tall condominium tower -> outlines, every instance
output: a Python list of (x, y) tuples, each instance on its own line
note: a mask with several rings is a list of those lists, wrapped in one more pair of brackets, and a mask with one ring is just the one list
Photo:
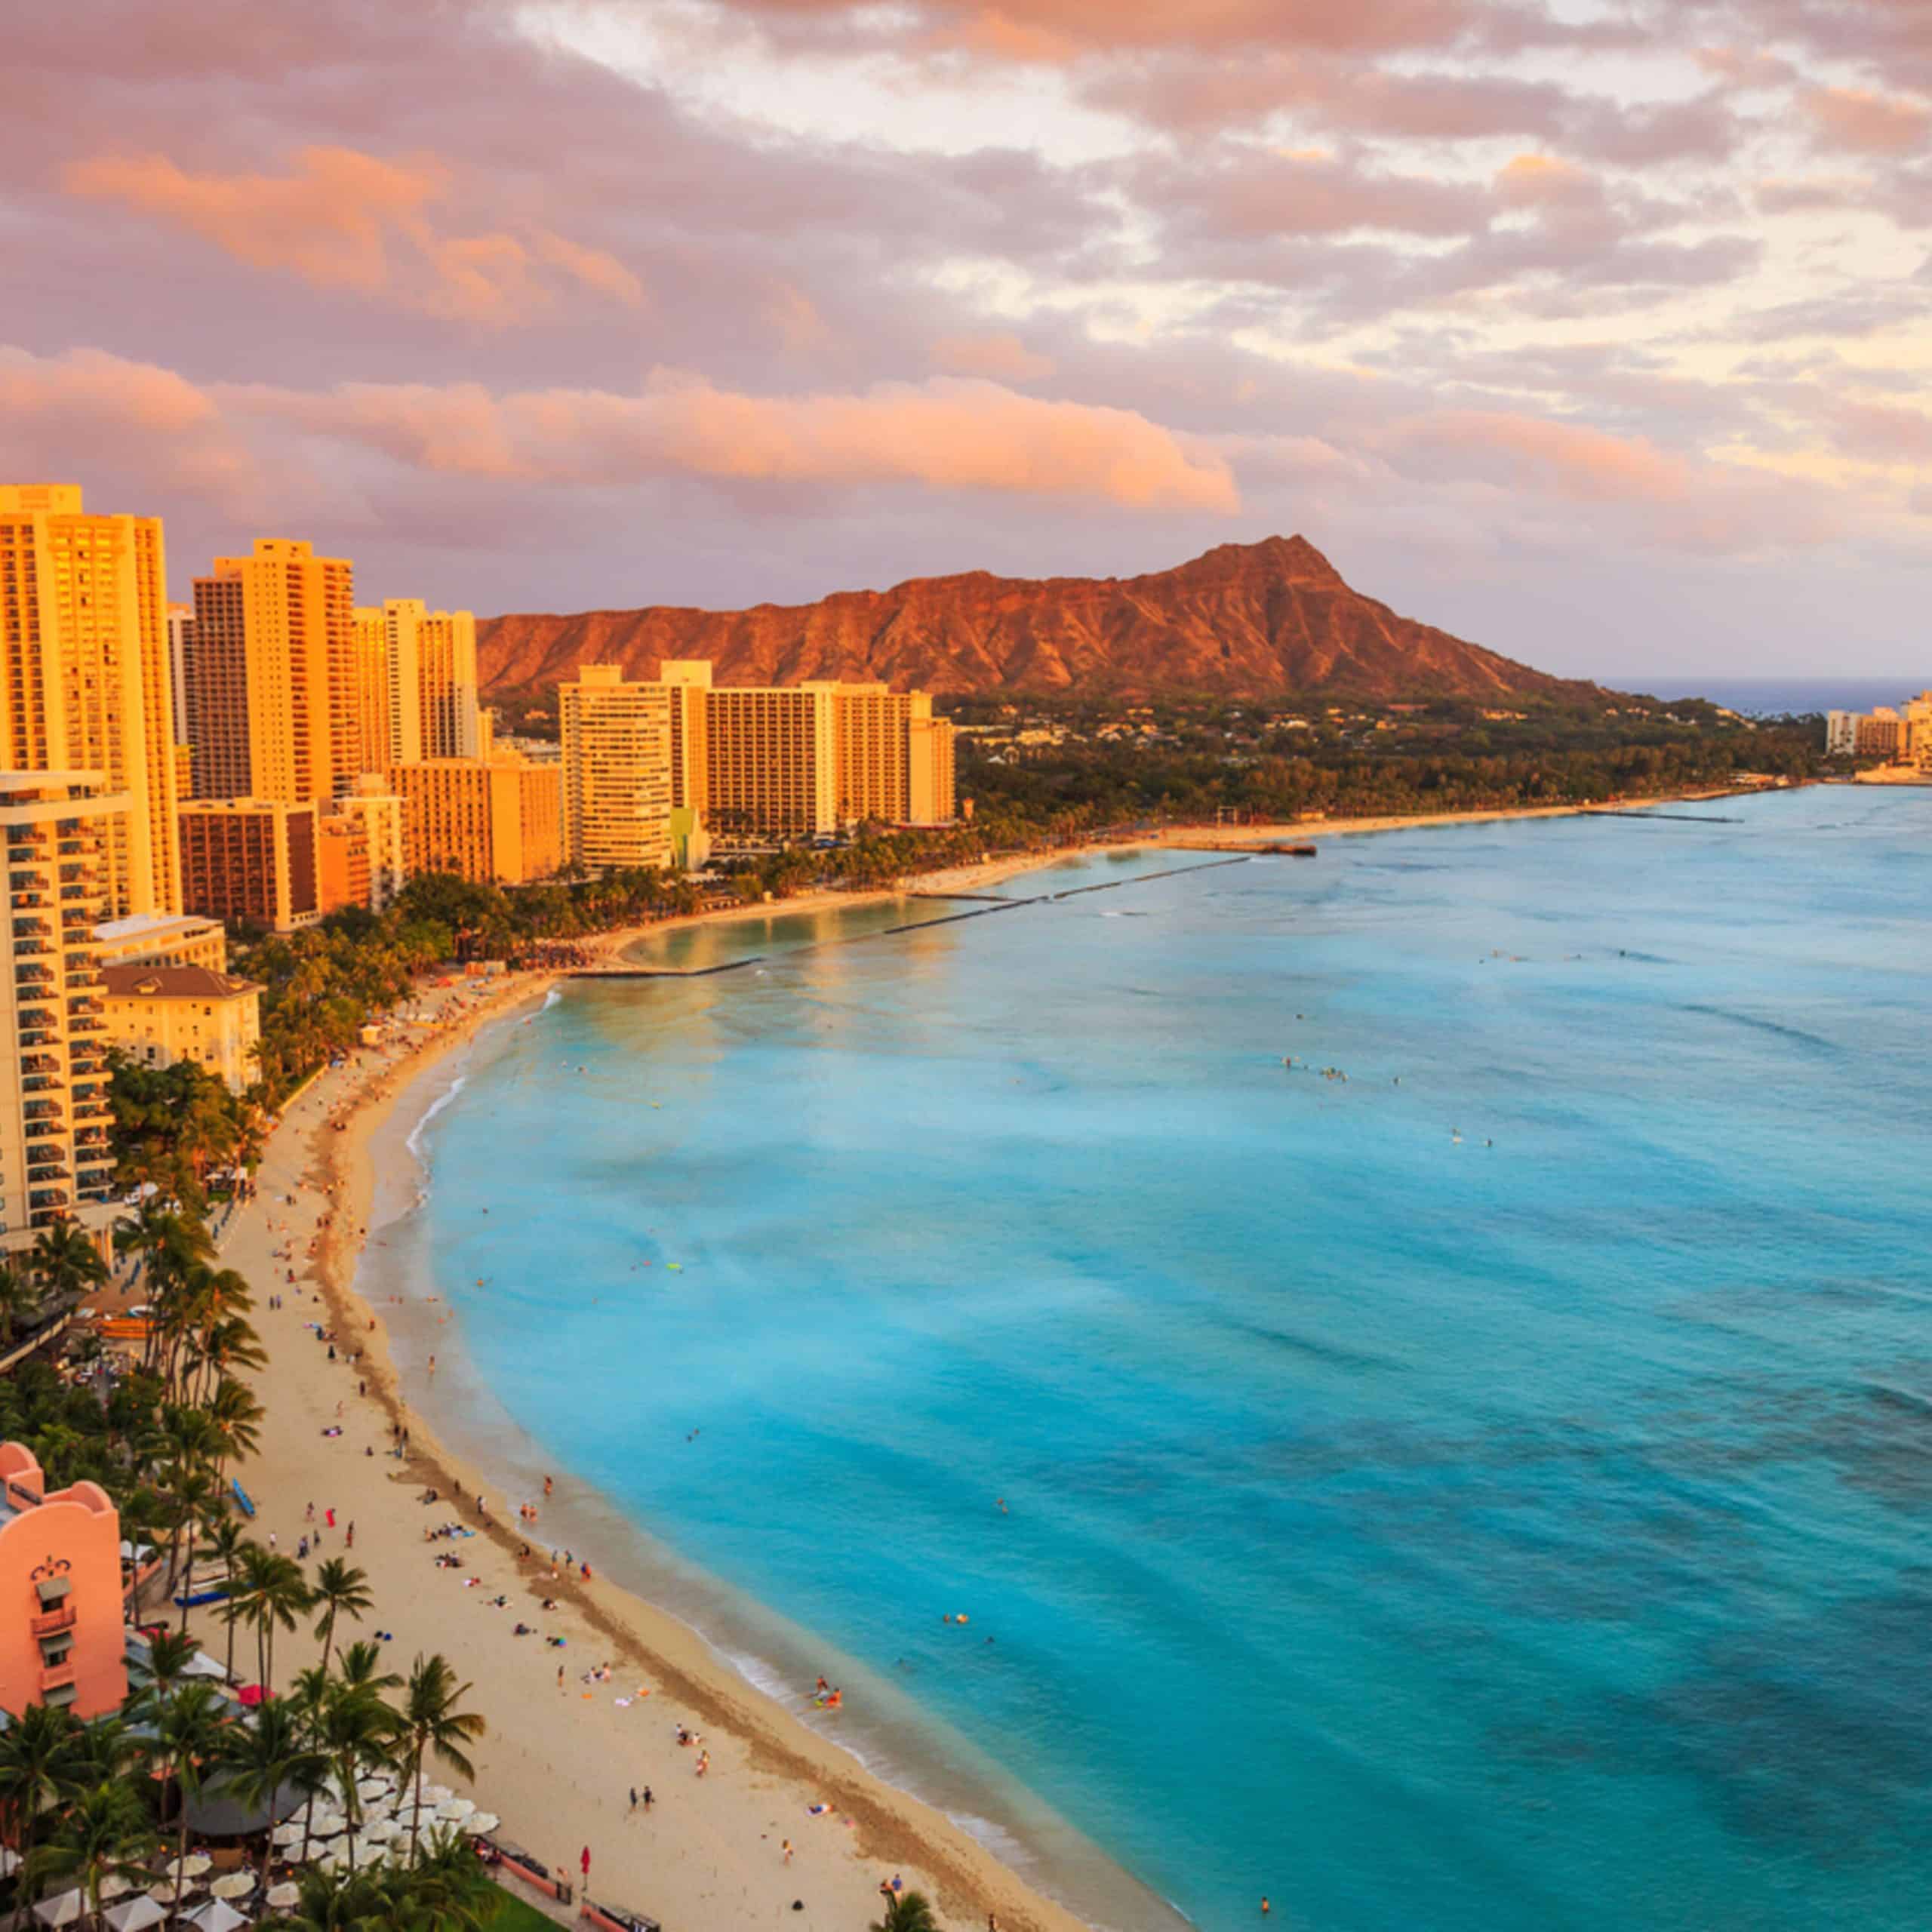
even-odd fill
[[(420, 598), (386, 599), (380, 606), (357, 607), (355, 614), (358, 638), (358, 674), (364, 685), (364, 707), (371, 724), (380, 723), (385, 734), (383, 752), (365, 771), (381, 773), (393, 763), (418, 761), (423, 755), (422, 664), (419, 637), (427, 611)], [(380, 683), (380, 694), (371, 688), (371, 683)]]
[(709, 813), (715, 829), (727, 835), (784, 838), (830, 834), (838, 824), (835, 685), (820, 681), (794, 687), (712, 688), (706, 695)]
[(204, 798), (242, 798), (291, 802), (327, 799), (353, 782), (358, 746), (354, 699), (355, 653), (352, 565), (346, 559), (317, 558), (306, 541), (263, 538), (248, 558), (217, 558), (210, 575), (195, 579), (195, 614), (188, 654), (189, 724), (195, 796)]
[(103, 826), (103, 885), (110, 917), (180, 911), (174, 731), (162, 525), (159, 518), (85, 514), (78, 485), (0, 485), (0, 769), (97, 771), (106, 789), (125, 798), (125, 810)]
[(567, 861), (584, 867), (665, 867), (672, 858), (672, 699), (675, 694), (663, 685), (626, 682), (617, 665), (580, 665), (577, 680), (559, 688), (564, 852)]
[(470, 611), (431, 611), (421, 615), (418, 634), (423, 758), (474, 758), (481, 755), (475, 618)]
[(9, 891), (0, 901), (0, 931), (11, 964), (0, 986), (0, 1247), (14, 1247), (110, 1192), (114, 1158), (107, 1141), (111, 1117), (94, 927), (103, 908), (106, 858), (115, 826), (128, 815), (131, 801), (104, 790), (98, 772), (0, 771), (0, 840), (4, 841)]

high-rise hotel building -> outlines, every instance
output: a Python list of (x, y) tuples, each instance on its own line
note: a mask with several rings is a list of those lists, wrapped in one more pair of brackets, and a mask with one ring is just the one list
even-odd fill
[(106, 789), (97, 771), (0, 772), (0, 840), (4, 841), (7, 887), (0, 924), (5, 948), (4, 988), (0, 996), (0, 1247), (18, 1247), (45, 1229), (108, 1197), (113, 1173), (104, 1020), (94, 928), (103, 914), (115, 828), (129, 813), (131, 801)]
[(356, 709), (362, 723), (366, 771), (432, 758), (474, 758), (485, 755), (478, 695), (475, 618), (469, 611), (430, 611), (421, 598), (398, 598), (355, 608)]
[(577, 680), (559, 688), (563, 851), (568, 863), (586, 868), (667, 866), (672, 861), (672, 694), (663, 684), (626, 682), (618, 666), (588, 664), (580, 666)]
[(870, 821), (893, 825), (933, 826), (949, 823), (956, 814), (953, 725), (933, 715), (928, 694), (891, 692), (884, 685), (823, 681), (792, 687), (712, 688), (706, 703), (706, 804), (711, 822), (721, 833), (783, 838), (818, 835)]
[(347, 788), (365, 764), (355, 696), (356, 657), (352, 565), (346, 559), (316, 557), (307, 541), (263, 538), (247, 558), (217, 558), (210, 574), (194, 580), (195, 611), (187, 650), (188, 709), (195, 796), (205, 799), (250, 798), (291, 804), (326, 799)]
[(125, 809), (103, 825), (102, 883), (108, 915), (120, 917), (180, 910), (171, 686), (162, 527), (159, 518), (86, 513), (78, 485), (0, 485), (0, 770), (96, 771), (106, 790), (125, 798)]

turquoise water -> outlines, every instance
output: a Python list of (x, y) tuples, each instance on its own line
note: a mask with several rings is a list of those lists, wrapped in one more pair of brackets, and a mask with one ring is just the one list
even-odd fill
[[(426, 1229), (474, 1367), (534, 1439), (665, 1543), (890, 1679), (1204, 1927), (1252, 1924), (1265, 1891), (1281, 1926), (1313, 1928), (1919, 1928), (1927, 1922), (1932, 1791), (1932, 795), (1829, 789), (1695, 809), (1741, 823), (1572, 820), (1328, 840), (1314, 863), (1266, 858), (846, 945), (707, 937), (703, 959), (761, 950), (763, 963), (704, 978), (577, 988), (535, 1022), (500, 1035), (432, 1125)], [(1101, 861), (1013, 881), (1011, 897), (1167, 867), (1174, 858)]]

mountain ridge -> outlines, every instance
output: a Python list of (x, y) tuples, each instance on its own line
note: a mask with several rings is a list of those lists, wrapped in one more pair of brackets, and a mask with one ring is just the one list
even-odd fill
[(735, 611), (663, 605), (565, 614), (513, 614), (478, 620), (478, 677), (485, 696), (534, 692), (573, 676), (580, 662), (619, 663), (632, 677), (653, 677), (662, 657), (710, 658), (719, 684), (792, 684), (812, 678), (878, 679), (942, 695), (1075, 694), (1131, 699), (1180, 693), (1244, 698), (1326, 694), (1383, 700), (1435, 697), (1600, 700), (1598, 686), (1558, 678), (1396, 612), (1353, 589), (1313, 543), (1298, 535), (1219, 546), (1177, 566), (1131, 577), (1010, 579), (980, 571), (909, 580), (884, 590), (838, 591), (808, 605), (759, 605)]

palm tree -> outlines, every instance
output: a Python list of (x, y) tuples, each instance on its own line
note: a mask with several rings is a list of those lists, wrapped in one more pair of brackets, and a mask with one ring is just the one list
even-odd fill
[(284, 1922), (290, 1932), (386, 1932), (386, 1929), (408, 1923), (395, 1880), (400, 1875), (386, 1875), (379, 1872), (346, 1872), (304, 1869), (299, 1879), (300, 1902)]
[(66, 1709), (38, 1703), (27, 1703), (0, 1735), (0, 1815), (4, 1817), (8, 1838), (24, 1860), (31, 1859), (40, 1820), (57, 1802), (73, 1753), (76, 1724)]
[[(155, 1762), (172, 1773), (180, 1806), (177, 1858), (186, 1857), (190, 1802), (199, 1796), (229, 1724), (224, 1700), (212, 1685), (204, 1681), (184, 1685), (162, 1706), (154, 1724), (149, 1748)], [(162, 1817), (167, 1816), (165, 1795)]]
[(106, 1279), (109, 1270), (93, 1240), (73, 1221), (63, 1221), (42, 1231), (29, 1255), (29, 1264), (41, 1281), (50, 1300), (78, 1299), (87, 1289)]
[(205, 1466), (191, 1466), (169, 1472), (166, 1480), (172, 1508), (174, 1535), (171, 1543), (171, 1579), (179, 1585), (176, 1593), (181, 1598), (180, 1628), (185, 1632), (187, 1615), (186, 1598), (191, 1595), (193, 1563), (198, 1534), (202, 1526), (221, 1512), (225, 1494), (211, 1469)]
[[(454, 1672), (441, 1653), (426, 1658), (419, 1655), (412, 1666), (398, 1715), (409, 1776), (405, 1788), (414, 1795), (420, 1777), (425, 1753), (430, 1752), (466, 1778), (474, 1778), (474, 1766), (461, 1747), (483, 1736), (486, 1727), (481, 1716), (457, 1708), (472, 1686), (458, 1683)], [(413, 1865), (417, 1854), (420, 1806), (412, 1815), (410, 1858)]]
[(199, 1644), (184, 1632), (163, 1631), (158, 1631), (149, 1643), (148, 1683), (131, 1703), (130, 1709), (145, 1714), (157, 1711), (165, 1704), (185, 1678), (188, 1668), (199, 1652)]
[(393, 1746), (400, 1728), (398, 1716), (375, 1693), (363, 1686), (337, 1684), (327, 1692), (318, 1714), (318, 1740), (330, 1761), (351, 1831), (349, 1855), (353, 1870), (355, 1834), (361, 1814), (357, 1783), (368, 1770), (391, 1761)]
[(888, 1896), (881, 1918), (874, 1923), (871, 1932), (938, 1932), (937, 1923), (928, 1899), (915, 1889)]
[(101, 1886), (111, 1876), (143, 1883), (152, 1878), (149, 1862), (158, 1843), (138, 1791), (130, 1783), (116, 1781), (91, 1785), (82, 1790), (65, 1812), (51, 1839), (35, 1853), (26, 1871), (29, 1890), (45, 1890), (57, 1885), (76, 1886), (81, 1890), (89, 1925), (97, 1929), (101, 1923)]
[(244, 1546), (236, 1569), (236, 1588), (231, 1595), (225, 1614), (251, 1623), (257, 1633), (259, 1679), (265, 1691), (272, 1689), (273, 1636), (277, 1628), (291, 1632), (296, 1628), (299, 1615), (308, 1607), (309, 1592), (299, 1565), (291, 1558), (251, 1543)]
[(327, 1671), (338, 1617), (345, 1614), (357, 1622), (373, 1607), (374, 1597), (368, 1588), (367, 1573), (341, 1558), (334, 1557), (322, 1562), (316, 1572), (312, 1601), (323, 1611), (315, 1633), (322, 1643), (321, 1668)]
[(268, 1813), (272, 1826), (279, 1795), (291, 1789), (303, 1793), (310, 1805), (327, 1773), (327, 1761), (306, 1737), (303, 1713), (289, 1700), (274, 1700), (257, 1707), (246, 1720), (228, 1726), (217, 1749), (227, 1786), (242, 1804)]
[(29, 1274), (11, 1263), (0, 1263), (0, 1346), (10, 1346), (14, 1341), (17, 1321), (30, 1322), (39, 1305), (40, 1294)]
[(494, 1922), (497, 1904), (492, 1885), (468, 1839), (454, 1829), (434, 1832), (422, 1848), (415, 1863), (398, 1876), (406, 1878), (411, 1915), (408, 1923), (425, 1932), (476, 1932)]
[(217, 1443), (215, 1464), (217, 1477), (225, 1477), (227, 1462), (233, 1457), (253, 1455), (260, 1444), (258, 1428), (265, 1411), (246, 1386), (223, 1376), (205, 1405)]
[[(236, 1567), (243, 1550), (252, 1546), (239, 1519), (223, 1512), (205, 1524), (205, 1543), (198, 1554), (200, 1561), (221, 1563), (224, 1586), (232, 1595)], [(228, 1673), (232, 1678), (233, 1667), (233, 1638), (235, 1620), (223, 1612), (229, 1632), (226, 1663)]]

